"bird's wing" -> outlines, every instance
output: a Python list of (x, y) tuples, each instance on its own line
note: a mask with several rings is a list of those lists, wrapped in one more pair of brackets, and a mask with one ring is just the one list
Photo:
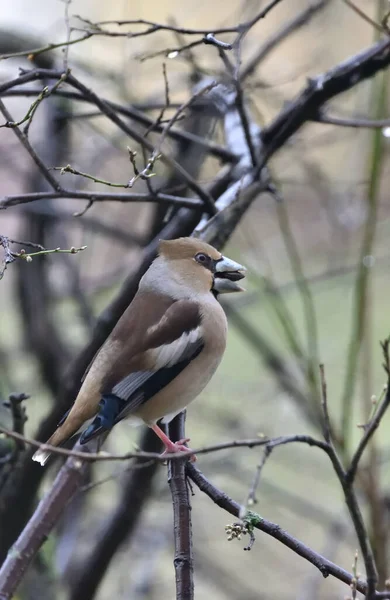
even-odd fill
[(84, 433), (81, 440), (83, 444), (93, 437), (104, 428), (109, 428), (122, 419), (135, 411), (172, 381), (202, 351), (204, 344), (202, 337), (201, 317), (198, 303), (188, 300), (179, 300), (171, 304), (158, 321), (144, 330), (138, 345), (140, 352), (134, 353), (134, 343), (130, 340), (128, 346), (124, 344), (121, 352), (102, 382), (102, 398), (101, 409), (94, 422)]

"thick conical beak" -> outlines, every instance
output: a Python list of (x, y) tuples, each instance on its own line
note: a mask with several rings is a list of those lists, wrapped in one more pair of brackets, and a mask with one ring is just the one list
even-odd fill
[(216, 262), (216, 269), (214, 275), (214, 279), (213, 290), (218, 293), (227, 293), (243, 291), (245, 290), (237, 282), (245, 277), (246, 271), (245, 267), (226, 257), (222, 257), (222, 259)]

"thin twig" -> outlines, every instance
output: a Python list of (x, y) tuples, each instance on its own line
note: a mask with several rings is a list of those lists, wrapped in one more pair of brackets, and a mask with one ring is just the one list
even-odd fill
[(4, 255), (1, 262), (0, 271), (0, 280), (3, 278), (8, 265), (15, 261), (16, 259), (15, 253), (11, 250), (9, 245), (10, 241), (6, 236), (0, 235), (0, 246), (2, 246), (4, 251)]
[(346, 478), (349, 485), (352, 485), (354, 481), (361, 457), (368, 444), (376, 430), (379, 426), (382, 419), (390, 404), (390, 372), (389, 349), (389, 339), (382, 343), (382, 347), (385, 360), (384, 367), (388, 375), (388, 379), (386, 393), (382, 401), (378, 407), (373, 417), (365, 429), (364, 434), (351, 460), (351, 462), (346, 474)]
[(253, 74), (258, 65), (263, 61), (274, 48), (279, 47), (280, 42), (282, 42), (308, 22), (312, 17), (329, 3), (329, 0), (320, 0), (316, 3), (311, 3), (289, 21), (281, 26), (281, 28), (268, 38), (265, 42), (257, 51), (242, 70), (240, 78), (242, 83), (248, 76)]
[(390, 39), (385, 39), (358, 53), (327, 72), (309, 81), (306, 87), (297, 98), (286, 107), (269, 126), (262, 129), (263, 152), (257, 168), (257, 175), (259, 176), (264, 166), (272, 155), (306, 122), (316, 115), (325, 102), (338, 95), (352, 88), (358, 83), (369, 78), (390, 64)]
[[(171, 138), (180, 141), (185, 140), (206, 149), (207, 152), (224, 162), (237, 162), (238, 158), (235, 153), (217, 143), (199, 136), (193, 133), (173, 127), (169, 130), (168, 135)], [(20, 83), (27, 82), (37, 79), (53, 78), (50, 74), (59, 73), (56, 71), (49, 71), (45, 74), (35, 71), (19, 77), (12, 81), (0, 85), (0, 95), (5, 96), (36, 96), (40, 93), (35, 89), (12, 89)], [(158, 124), (141, 110), (135, 106), (124, 106), (106, 99), (104, 101), (114, 110), (119, 113), (156, 131), (162, 132), (163, 127), (162, 123)], [(73, 91), (60, 89), (55, 91), (55, 95), (85, 103), (94, 103), (91, 99), (85, 97), (81, 94)], [(92, 112), (94, 116), (101, 116), (101, 111)], [(90, 114), (84, 113), (80, 117), (87, 118)], [(170, 108), (179, 108), (173, 103)], [(75, 115), (70, 115), (71, 119)]]
[(3, 278), (7, 265), (18, 259), (24, 260), (27, 262), (32, 262), (33, 257), (58, 253), (75, 254), (85, 250), (88, 246), (83, 246), (78, 248), (74, 247), (67, 249), (56, 248), (54, 249), (47, 249), (40, 245), (30, 242), (26, 242), (24, 245), (34, 248), (37, 252), (26, 253), (23, 247), (19, 252), (11, 251), (9, 245), (15, 243), (19, 245), (23, 245), (23, 242), (17, 241), (10, 239), (5, 236), (0, 235), (0, 244), (4, 249), (4, 257), (0, 271), (0, 280)]
[(111, 187), (127, 189), (131, 187), (128, 183), (119, 183), (113, 182), (99, 178), (87, 173), (78, 170), (73, 167), (69, 164), (64, 167), (52, 167), (51, 170), (59, 171), (61, 175), (68, 173), (71, 174), (83, 177), (97, 183)]
[(372, 19), (362, 10), (357, 6), (356, 7), (355, 3), (350, 0), (343, 0), (344, 3), (349, 7), (359, 16), (365, 21), (381, 33), (385, 32), (384, 26), (381, 24), (376, 22)]
[[(191, 96), (191, 98), (180, 106), (175, 112), (163, 129), (161, 136), (158, 143), (151, 154), (144, 169), (139, 172), (135, 169), (135, 175), (128, 183), (128, 187), (132, 187), (138, 178), (148, 178), (153, 174), (154, 164), (159, 158), (163, 156), (162, 151), (162, 147), (166, 137), (170, 129), (184, 111), (184, 110), (190, 106), (200, 97), (207, 93), (217, 85), (216, 81), (210, 84), (205, 86)], [(207, 203), (211, 213), (211, 214), (215, 214), (216, 210), (213, 202), (211, 206)]]
[[(95, 93), (72, 75), (68, 75), (67, 82), (77, 89), (87, 97), (90, 97), (103, 113), (123, 131), (129, 135), (150, 152), (153, 153), (155, 149), (151, 143), (141, 135), (134, 130), (129, 128), (123, 120), (119, 118), (113, 109)], [(187, 184), (189, 188), (196, 192), (203, 201), (206, 208), (212, 215), (216, 212), (213, 200), (209, 194), (178, 164), (176, 160), (169, 155), (160, 152), (162, 161), (175, 170), (179, 175)]]
[[(42, 160), (38, 155), (31, 145), (27, 137), (18, 127), (14, 127), (13, 130), (15, 134), (21, 143), (25, 148), (30, 155), (33, 160), (44, 177), (55, 191), (60, 191), (61, 187), (57, 181), (49, 171), (47, 167)], [(8, 122), (14, 122), (13, 118), (4, 104), (0, 98), (0, 111)]]
[(321, 401), (323, 413), (323, 424), (324, 422), (323, 430), (324, 438), (327, 443), (330, 443), (331, 439), (331, 433), (330, 420), (328, 408), (327, 393), (327, 387), (325, 375), (325, 369), (323, 364), (320, 364), (319, 368), (320, 370), (320, 379), (322, 395), (322, 399)]
[[(121, 32), (109, 32), (101, 28), (105, 25), (115, 25), (119, 26), (130, 25), (143, 25), (149, 28), (143, 31), (134, 33), (130, 32), (126, 32), (120, 35), (130, 38), (143, 36), (155, 33), (157, 31), (168, 31), (180, 33), (184, 35), (206, 35), (210, 33), (210, 29), (193, 29), (163, 24), (144, 19), (126, 20), (108, 20), (93, 22), (78, 15), (74, 15), (79, 19), (88, 25), (93, 27), (92, 33), (95, 35), (114, 35)], [(268, 14), (282, 0), (271, 0), (256, 16), (246, 22), (234, 26), (221, 28), (213, 28), (212, 33), (214, 34), (229, 33), (239, 33), (242, 31), (246, 31), (253, 27), (258, 21), (266, 17)]]
[(82, 36), (73, 40), (67, 40), (63, 42), (55, 43), (50, 43), (42, 47), (24, 51), (14, 52), (6, 54), (0, 54), (0, 61), (12, 58), (27, 57), (31, 60), (33, 60), (38, 56), (46, 52), (51, 51), (55, 49), (77, 44), (83, 41), (88, 40), (93, 35), (85, 32)]
[(109, 193), (93, 191), (89, 192), (60, 189), (60, 191), (46, 192), (36, 192), (7, 196), (0, 198), (0, 210), (14, 206), (28, 203), (43, 199), (61, 199), (59, 198), (80, 199), (95, 202), (108, 202), (112, 201), (125, 203), (138, 202), (169, 204), (190, 208), (201, 208), (204, 204), (201, 200), (194, 198), (187, 198), (156, 192), (155, 194), (143, 193)]
[[(317, 412), (320, 420), (320, 412), (317, 382), (318, 381), (317, 370), (319, 362), (318, 357), (318, 330), (316, 310), (315, 304), (310, 286), (306, 279), (300, 254), (290, 223), (287, 206), (283, 199), (282, 202), (278, 202), (276, 208), (279, 225), (291, 267), (300, 295), (304, 311), (306, 332), (308, 349), (307, 353), (308, 357), (307, 366), (307, 377), (310, 387), (314, 404), (314, 412)], [(278, 191), (277, 196), (281, 196)]]
[(63, 55), (63, 65), (64, 71), (67, 71), (68, 67), (69, 48), (71, 40), (72, 29), (70, 25), (69, 9), (70, 3), (71, 5), (72, 0), (63, 0), (65, 5), (64, 12), (64, 18), (66, 29), (66, 43), (62, 49)]
[(202, 454), (234, 448), (253, 448), (259, 446), (269, 445), (271, 448), (292, 443), (303, 443), (327, 451), (327, 445), (323, 442), (307, 435), (300, 435), (282, 436), (274, 438), (258, 438), (242, 440), (235, 440), (203, 447), (178, 454), (167, 454), (163, 456), (155, 453), (131, 452), (116, 455), (101, 451), (97, 453), (69, 450), (59, 447), (52, 446), (23, 436), (0, 426), (0, 433), (15, 440), (21, 441), (33, 447), (59, 455), (77, 458), (87, 462), (102, 461), (121, 461), (129, 459), (142, 458), (154, 459), (159, 462), (164, 462), (167, 460), (176, 460)]
[(348, 481), (346, 473), (335, 449), (332, 444), (327, 444), (327, 453), (330, 459), (343, 491), (344, 496), (360, 547), (366, 571), (367, 587), (367, 599), (374, 600), (378, 578), (376, 565), (368, 533), (364, 521), (353, 485)]
[[(67, 74), (65, 81), (77, 90), (85, 97), (90, 99), (101, 111), (104, 115), (119, 127), (123, 131), (152, 154), (155, 149), (151, 143), (135, 130), (130, 128), (116, 113), (114, 109), (103, 99), (71, 74)], [(216, 210), (212, 198), (180, 165), (170, 154), (161, 153), (161, 161), (177, 172), (181, 179), (186, 182), (189, 188), (196, 192), (203, 201), (207, 210), (211, 214), (215, 214)], [(61, 191), (61, 187), (38, 156), (29, 143), (27, 139), (18, 128), (14, 128), (15, 132), (45, 177), (56, 191)], [(22, 76), (18, 78), (20, 83), (24, 80), (28, 81), (35, 78), (40, 78), (39, 75), (44, 76), (45, 69), (36, 69), (32, 75), (31, 79)], [(8, 121), (13, 121), (11, 116), (0, 99), (0, 110)], [(54, 71), (48, 70), (47, 76)]]
[[(51, 87), (45, 86), (44, 91), (42, 95), (41, 101), (49, 97), (59, 89), (64, 81), (65, 81), (68, 74), (68, 70), (66, 70), (61, 76)], [(34, 106), (33, 106), (26, 124), (23, 130), (24, 135), (28, 138), (29, 133), (29, 129), (32, 123), (33, 118), (39, 106), (40, 102), (36, 102)]]
[[(345, 379), (341, 401), (342, 407), (341, 425), (344, 455), (347, 456), (349, 451), (350, 434), (352, 425), (352, 413), (354, 393), (357, 380), (358, 359), (365, 337), (369, 312), (370, 284), (372, 276), (371, 269), (366, 266), (365, 257), (371, 254), (374, 246), (378, 223), (378, 215), (380, 203), (380, 191), (381, 175), (384, 170), (384, 139), (380, 130), (373, 130), (371, 138), (372, 142), (368, 170), (368, 184), (366, 206), (367, 213), (365, 219), (359, 256), (359, 266), (354, 287), (354, 302), (352, 312), (352, 329), (347, 354)], [(386, 109), (388, 81), (385, 75), (375, 81), (374, 108), (374, 116), (381, 119)], [(390, 49), (390, 37), (388, 41)]]
[(326, 112), (322, 112), (311, 119), (316, 122), (344, 127), (359, 128), (363, 128), (382, 129), (390, 126), (390, 118), (386, 119), (369, 119), (349, 117), (350, 118), (342, 117), (337, 117), (330, 115)]
[(266, 462), (270, 456), (272, 451), (272, 447), (268, 445), (265, 445), (262, 457), (259, 463), (256, 468), (255, 474), (251, 485), (248, 494), (246, 501), (246, 506), (248, 507), (252, 506), (257, 503), (257, 496), (256, 498), (258, 488), (260, 481), (260, 477), (264, 466)]

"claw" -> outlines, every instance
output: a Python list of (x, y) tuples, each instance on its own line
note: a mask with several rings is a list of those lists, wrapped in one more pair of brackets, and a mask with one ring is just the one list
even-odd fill
[[(180, 452), (187, 452), (192, 449), (184, 445), (191, 440), (188, 438), (184, 438), (173, 443), (170, 439), (168, 444), (167, 442), (165, 451), (160, 455), (163, 456), (168, 454)], [(191, 455), (189, 458), (190, 462), (194, 462), (197, 460), (196, 455)]]
[[(150, 425), (151, 428), (161, 440), (165, 447), (165, 451), (160, 455), (163, 456), (172, 453), (183, 452), (187, 452), (191, 449), (184, 445), (191, 440), (188, 438), (184, 438), (176, 442), (172, 442), (168, 436), (164, 433), (158, 425)], [(192, 454), (189, 458), (190, 462), (196, 462), (196, 456)]]

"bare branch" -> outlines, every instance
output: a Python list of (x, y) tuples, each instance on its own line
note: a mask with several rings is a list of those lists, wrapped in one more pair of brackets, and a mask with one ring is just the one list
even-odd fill
[(262, 471), (265, 464), (271, 455), (272, 450), (272, 446), (265, 445), (262, 457), (259, 463), (256, 468), (255, 474), (251, 485), (248, 494), (246, 501), (246, 507), (252, 506), (257, 503), (257, 497), (256, 497)]
[[(154, 146), (144, 137), (128, 126), (104, 100), (72, 75), (68, 74), (65, 79), (68, 84), (75, 88), (98, 107), (104, 115), (117, 125), (118, 127), (151, 153), (155, 150)], [(161, 160), (177, 172), (180, 176), (187, 184), (189, 188), (196, 192), (203, 201), (208, 211), (212, 214), (216, 212), (212, 198), (170, 155), (161, 153)], [(61, 191), (60, 185), (51, 174), (31, 146), (26, 138), (18, 128), (14, 128), (15, 132), (34, 160), (42, 173), (56, 191)], [(8, 121), (13, 121), (13, 120), (0, 99), (0, 110)], [(46, 76), (50, 73), (44, 73), (45, 70), (36, 69), (30, 80), (41, 77), (36, 75), (39, 71), (41, 76)], [(23, 76), (18, 79), (21, 84)]]
[[(230, 162), (234, 163), (238, 161), (238, 156), (228, 149), (210, 140), (205, 139), (189, 132), (174, 127), (169, 129), (167, 136), (176, 140), (185, 140), (206, 149), (211, 155), (225, 162)], [(37, 70), (28, 72), (28, 78), (24, 75), (10, 82), (6, 82), (0, 85), (0, 95), (5, 96), (21, 96), (25, 97), (36, 96), (40, 93), (35, 89), (26, 89), (18, 90), (13, 88), (22, 83), (31, 81), (37, 79), (54, 78), (54, 74), (58, 74), (58, 71), (48, 70), (46, 73), (40, 72), (38, 77), (36, 76)], [(105, 99), (104, 101), (116, 112), (134, 120), (157, 132), (163, 131), (163, 125), (157, 123), (143, 112), (135, 107), (123, 106)], [(81, 93), (60, 89), (54, 92), (54, 95), (75, 100), (86, 103), (93, 103), (92, 99), (84, 97)], [(101, 111), (93, 113), (96, 116), (101, 115)], [(88, 114), (82, 114), (83, 118), (87, 118)], [(175, 104), (171, 106), (175, 109)]]
[(203, 207), (203, 201), (193, 198), (187, 198), (156, 192), (155, 194), (143, 193), (125, 193), (127, 194), (114, 193), (74, 191), (61, 188), (58, 192), (34, 192), (23, 194), (16, 194), (11, 196), (0, 198), (0, 210), (14, 206), (28, 203), (43, 199), (58, 199), (63, 198), (88, 200), (93, 203), (98, 202), (108, 202), (113, 201), (118, 202), (129, 203), (133, 202), (171, 204), (182, 207), (193, 208), (199, 208)]
[(69, 7), (72, 1), (73, 0), (64, 0), (65, 7), (64, 10), (64, 19), (67, 32), (67, 36), (66, 43), (62, 49), (63, 55), (63, 66), (65, 72), (68, 68), (68, 64), (69, 48), (71, 40), (72, 29), (70, 23), (69, 11)]
[(360, 82), (373, 76), (390, 64), (390, 39), (385, 39), (364, 50), (327, 72), (311, 80), (296, 100), (289, 104), (268, 127), (264, 128), (261, 135), (264, 146), (260, 163), (257, 168), (258, 175), (268, 160), (306, 121), (314, 118), (326, 101), (350, 89)]
[(48, 451), (55, 455), (77, 458), (85, 462), (106, 461), (121, 461), (130, 459), (141, 458), (153, 459), (159, 462), (164, 462), (167, 460), (175, 460), (189, 457), (227, 449), (247, 447), (245, 448), (251, 448), (268, 445), (271, 449), (274, 447), (291, 443), (301, 443), (320, 448), (328, 453), (328, 445), (307, 435), (300, 435), (282, 436), (274, 438), (258, 438), (243, 440), (235, 440), (203, 447), (178, 454), (164, 454), (164, 456), (155, 453), (135, 452), (130, 452), (123, 454), (116, 455), (101, 451), (97, 453), (72, 450), (68, 450), (64, 448), (52, 446), (29, 438), (0, 426), (0, 433), (15, 440), (23, 442), (32, 447), (39, 448), (44, 451)]
[(4, 256), (1, 263), (0, 272), (0, 280), (3, 278), (8, 265), (15, 261), (16, 259), (15, 253), (10, 249), (9, 244), (9, 239), (5, 236), (0, 235), (0, 246), (2, 246), (4, 250)]
[[(58, 191), (61, 189), (59, 184), (57, 181), (49, 171), (47, 167), (42, 160), (35, 151), (31, 145), (27, 137), (18, 127), (14, 127), (13, 130), (18, 139), (28, 152), (42, 174), (54, 190)], [(0, 98), (0, 111), (8, 122), (14, 122), (13, 118), (4, 104)]]
[(279, 46), (280, 42), (288, 38), (293, 33), (300, 29), (304, 25), (308, 23), (310, 19), (314, 16), (329, 3), (329, 0), (320, 0), (317, 2), (312, 2), (299, 13), (293, 17), (290, 21), (282, 25), (281, 28), (268, 38), (242, 70), (240, 78), (242, 82), (248, 77), (251, 76), (257, 67), (268, 55), (273, 49)]
[(376, 22), (372, 19), (362, 10), (353, 2), (350, 0), (343, 0), (344, 3), (351, 8), (354, 12), (378, 31), (382, 33), (386, 30), (385, 29), (383, 25), (379, 23)]
[[(174, 561), (176, 584), (176, 600), (193, 600), (194, 596), (193, 567), (192, 536), (191, 510), (190, 497), (186, 479), (186, 460), (169, 461), (168, 470), (168, 482), (171, 490), (174, 520), (174, 529), (175, 551)], [(173, 441), (177, 441), (185, 438), (185, 413), (180, 413), (169, 426), (170, 436)]]
[(346, 473), (338, 456), (332, 444), (327, 444), (327, 453), (331, 461), (336, 474), (341, 485), (349, 512), (359, 543), (366, 570), (367, 586), (367, 596), (368, 600), (374, 600), (378, 578), (376, 565), (369, 537), (359, 505), (356, 493), (352, 484), (348, 481)]
[[(72, 75), (67, 78), (68, 83), (77, 89), (87, 97), (90, 97), (103, 113), (122, 130), (153, 154), (155, 149), (152, 144), (146, 139), (135, 131), (129, 128), (117, 115), (113, 109), (108, 105), (95, 93), (83, 84)], [(200, 185), (178, 164), (176, 160), (169, 155), (161, 153), (161, 160), (176, 171), (187, 184), (189, 188), (196, 192), (203, 201), (208, 211), (212, 214), (216, 213), (213, 201), (210, 195), (202, 189)]]
[(325, 375), (325, 369), (323, 364), (320, 364), (319, 369), (320, 367), (320, 378), (322, 395), (322, 399), (321, 403), (322, 405), (324, 426), (323, 428), (324, 438), (327, 443), (331, 443), (331, 435), (330, 418), (328, 410), (327, 391), (327, 387)]
[(386, 392), (382, 401), (378, 407), (373, 417), (365, 429), (364, 434), (353, 456), (349, 467), (346, 474), (346, 479), (349, 485), (353, 484), (359, 464), (361, 458), (368, 444), (379, 425), (390, 404), (390, 375), (389, 352), (389, 347), (390, 339), (387, 339), (382, 345), (385, 361), (384, 365), (388, 376), (388, 379)]
[(93, 35), (85, 32), (82, 36), (73, 40), (68, 40), (64, 42), (54, 43), (50, 43), (45, 46), (28, 50), (16, 52), (5, 54), (0, 54), (0, 61), (5, 60), (11, 58), (26, 57), (31, 60), (33, 60), (38, 56), (49, 51), (59, 48), (65, 47), (82, 42), (92, 37)]
[(326, 112), (323, 112), (313, 118), (313, 121), (321, 123), (334, 125), (343, 127), (360, 128), (366, 128), (381, 129), (390, 126), (390, 119), (379, 119), (375, 120), (371, 119), (356, 118), (352, 117), (348, 118), (335, 117), (327, 114)]
[[(185, 35), (206, 35), (210, 33), (210, 29), (191, 29), (183, 27), (178, 27), (174, 25), (166, 25), (143, 19), (127, 20), (109, 20), (93, 22), (78, 15), (76, 15), (77, 18), (86, 23), (86, 25), (92, 27), (91, 33), (95, 35), (102, 35), (125, 36), (129, 38), (144, 36), (155, 33), (157, 31), (169, 31), (179, 33)], [(243, 31), (247, 31), (255, 25), (260, 20), (266, 17), (268, 14), (282, 0), (272, 0), (252, 19), (236, 26), (221, 28), (213, 28), (212, 34), (231, 33), (240, 33)], [(134, 33), (130, 32), (121, 33), (117, 32), (111, 32), (101, 28), (105, 25), (112, 25), (114, 24), (118, 26), (131, 25), (143, 25), (148, 28), (143, 31)]]
[[(69, 249), (54, 248), (56, 249), (47, 249), (40, 245), (29, 242), (25, 243), (16, 241), (0, 235), (0, 246), (3, 246), (5, 255), (0, 270), (0, 281), (3, 277), (8, 264), (9, 264), (17, 259), (21, 259), (31, 263), (34, 257), (44, 255), (62, 253), (71, 254), (75, 254), (86, 249), (88, 246), (83, 246), (78, 248), (72, 247)], [(16, 244), (29, 246), (38, 250), (36, 252), (26, 253), (26, 251), (22, 248), (19, 252), (11, 251), (8, 244)]]
[[(352, 583), (353, 575), (312, 550), (307, 546), (286, 532), (278, 525), (263, 518), (258, 515), (258, 519), (254, 527), (276, 539), (300, 556), (305, 559), (318, 568), (324, 577), (332, 576), (349, 585)], [(187, 463), (186, 468), (189, 476), (199, 488), (203, 492), (221, 508), (234, 516), (239, 517), (241, 512), (241, 506), (212, 484), (193, 464)], [(358, 580), (356, 585), (358, 590), (363, 593), (366, 593), (367, 587), (364, 581)]]

